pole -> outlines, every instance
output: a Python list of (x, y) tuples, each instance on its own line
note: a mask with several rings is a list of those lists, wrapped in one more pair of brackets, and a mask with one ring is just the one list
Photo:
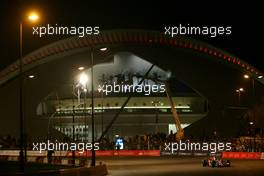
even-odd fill
[(155, 109), (156, 113), (155, 111), (156, 115), (155, 119), (156, 129), (156, 133), (157, 135), (159, 131), (158, 124), (158, 112), (157, 103), (158, 103), (156, 100), (155, 105)]
[[(73, 129), (72, 134), (72, 138), (74, 144), (75, 141), (75, 125), (74, 127), (75, 119), (75, 108), (74, 101), (74, 97), (72, 94), (72, 104), (73, 102), (72, 111), (72, 131)], [(76, 151), (72, 150), (72, 164), (74, 167), (75, 163), (75, 152)], [(74, 89), (74, 84), (73, 87)]]
[[(87, 122), (86, 107), (86, 92), (84, 92), (84, 130), (85, 132), (83, 134), (84, 141), (87, 142)], [(88, 90), (87, 87), (86, 85), (86, 90)], [(87, 152), (86, 153), (87, 155)]]
[[(88, 142), (88, 136), (87, 121), (88, 121), (87, 116), (87, 111), (86, 106), (87, 108), (86, 104), (86, 100), (87, 90), (88, 92), (87, 83), (85, 86), (86, 91), (84, 91), (84, 106), (83, 110), (84, 109), (83, 111), (84, 115), (83, 113), (84, 117), (84, 130), (82, 138), (83, 138), (83, 141)], [(87, 157), (88, 154), (86, 150), (85, 155), (87, 159)]]
[(20, 171), (23, 172), (24, 172), (25, 159), (24, 152), (24, 124), (23, 107), (23, 73), (22, 66), (23, 68), (22, 57), (23, 57), (22, 54), (22, 34), (23, 28), (22, 21), (19, 26), (19, 31), (20, 35), (19, 36), (19, 50), (20, 48), (19, 55), (19, 108), (20, 126)]
[(253, 99), (252, 103), (254, 104), (255, 98), (255, 81), (253, 77), (252, 78), (252, 101)]
[(78, 104), (80, 104), (80, 94), (79, 85), (78, 88), (77, 92), (78, 100)]
[[(73, 104), (73, 112), (72, 119), (73, 127), (72, 125), (73, 130), (72, 135), (73, 135), (72, 140), (73, 138), (73, 144), (75, 141), (75, 125), (74, 127), (75, 119), (75, 107)], [(75, 163), (75, 152), (73, 149), (72, 154), (72, 164), (74, 167)]]
[(240, 99), (241, 94), (240, 93), (240, 89), (238, 92), (238, 99), (239, 107), (241, 103), (240, 104), (241, 101), (241, 97)]
[(94, 142), (95, 144), (94, 128), (95, 128), (94, 125), (94, 91), (93, 80), (94, 82), (93, 78), (94, 80), (93, 75), (93, 64), (94, 66), (93, 59), (94, 59), (93, 56), (93, 48), (91, 48), (91, 98), (92, 110), (91, 114), (92, 118), (91, 121), (92, 119), (92, 157), (91, 166), (95, 166), (96, 161), (94, 160), (96, 159), (95, 157)]
[(103, 97), (104, 99), (103, 95), (103, 91), (101, 94), (102, 102), (102, 107), (101, 112), (102, 110), (101, 115), (101, 135), (103, 132), (103, 125), (104, 121), (103, 117), (104, 111), (103, 113), (104, 109), (104, 104)]

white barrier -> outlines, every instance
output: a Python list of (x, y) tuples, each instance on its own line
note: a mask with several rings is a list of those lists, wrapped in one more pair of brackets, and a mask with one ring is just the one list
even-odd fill
[(264, 152), (262, 152), (261, 155), (260, 159), (264, 159)]
[(8, 159), (6, 160), (11, 161), (18, 161), (19, 157), (17, 156), (8, 156)]

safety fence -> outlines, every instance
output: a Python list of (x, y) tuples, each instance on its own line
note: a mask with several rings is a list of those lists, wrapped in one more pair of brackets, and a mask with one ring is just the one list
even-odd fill
[[(222, 156), (222, 158), (237, 159), (253, 159), (257, 160), (264, 159), (264, 152), (225, 152), (213, 154), (206, 152), (181, 152), (173, 153), (157, 150), (97, 150), (96, 153), (96, 157), (117, 157), (122, 156), (141, 157), (145, 157), (150, 156), (155, 157), (172, 155), (181, 156), (189, 156), (196, 157), (203, 156), (205, 157), (213, 155)], [(92, 155), (91, 151), (87, 151), (82, 153), (76, 152), (74, 154), (75, 156), (73, 157), (73, 151), (55, 151), (52, 156), (52, 163), (58, 164), (62, 164), (66, 165), (73, 164), (73, 160), (75, 164), (81, 166), (88, 165), (88, 160)], [(27, 162), (46, 163), (50, 163), (47, 155), (47, 151), (41, 153), (37, 151), (27, 151)], [(0, 150), (0, 160), (11, 161), (19, 161), (19, 150)]]
[[(87, 159), (92, 156), (92, 152), (90, 151), (86, 151), (82, 153), (78, 152), (66, 151), (55, 151), (52, 156), (51, 158), (51, 162), (55, 164), (62, 164), (66, 165), (73, 164), (73, 160), (76, 166), (77, 165), (81, 165), (79, 166), (89, 165)], [(119, 156), (160, 156), (160, 150), (100, 150), (96, 151), (96, 157)], [(27, 161), (29, 162), (44, 163), (49, 163), (49, 158), (47, 152), (48, 151), (43, 152), (35, 151), (27, 151)], [(0, 150), (0, 160), (11, 161), (19, 161), (19, 150)], [(73, 159), (73, 154), (75, 155)]]
[(257, 160), (264, 159), (264, 152), (223, 152), (222, 154), (222, 158), (237, 159), (253, 159)]

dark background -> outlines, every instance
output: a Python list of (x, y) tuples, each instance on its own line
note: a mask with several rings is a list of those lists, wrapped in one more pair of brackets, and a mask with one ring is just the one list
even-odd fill
[[(164, 31), (164, 25), (171, 25), (177, 26), (181, 24), (199, 25), (232, 26), (232, 35), (224, 36), (220, 36), (216, 38), (204, 37), (199, 37), (195, 36), (195, 39), (200, 39), (229, 52), (248, 62), (264, 72), (264, 65), (262, 61), (263, 23), (263, 11), (261, 4), (253, 4), (237, 2), (233, 4), (224, 1), (214, 2), (198, 2), (194, 3), (190, 1), (183, 3), (176, 1), (132, 1), (132, 4), (128, 1), (100, 1), (94, 2), (89, 0), (83, 1), (72, 0), (72, 1), (49, 0), (33, 1), (11, 1), (5, 0), (0, 2), (0, 18), (1, 22), (0, 35), (0, 70), (1, 70), (16, 60), (19, 55), (19, 21), (25, 19), (25, 15), (29, 9), (36, 9), (41, 12), (41, 21), (37, 25), (55, 24), (62, 25), (69, 25), (100, 26), (100, 30), (127, 28), (135, 28)], [(65, 37), (66, 36), (50, 36), (41, 38), (32, 35), (32, 26), (34, 25), (24, 22), (23, 55), (52, 42)]]

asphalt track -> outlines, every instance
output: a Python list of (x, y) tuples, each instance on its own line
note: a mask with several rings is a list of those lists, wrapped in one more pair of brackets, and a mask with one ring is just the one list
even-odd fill
[(98, 158), (98, 162), (102, 162), (107, 164), (108, 170), (110, 176), (169, 176), (173, 176), (177, 175), (184, 176), (194, 175), (199, 176), (211, 175), (214, 176), (235, 176), (233, 175), (242, 176), (264, 176), (264, 160), (231, 160), (231, 167), (223, 168), (218, 168), (202, 167), (201, 162), (204, 157), (197, 157), (193, 158), (189, 157), (168, 157), (162, 156), (164, 157), (124, 157), (102, 158)]

